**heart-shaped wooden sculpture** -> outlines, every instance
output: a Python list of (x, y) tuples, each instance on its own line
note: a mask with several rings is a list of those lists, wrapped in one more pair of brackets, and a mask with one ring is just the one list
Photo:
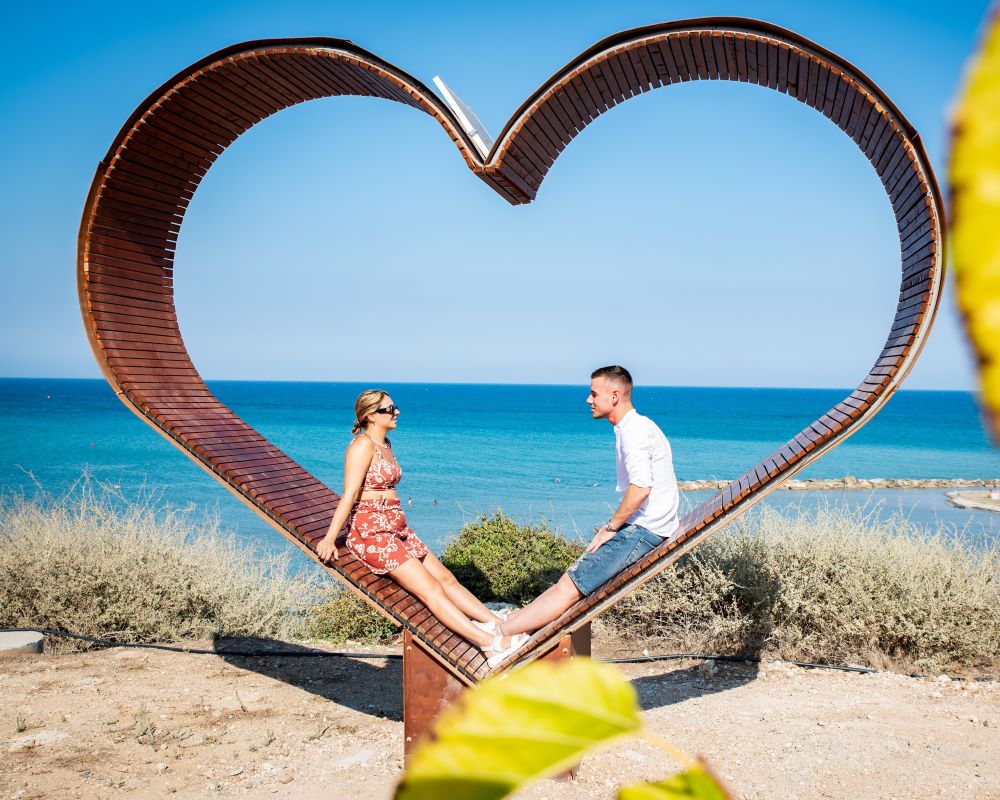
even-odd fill
[[(915, 363), (936, 312), (943, 278), (942, 201), (919, 137), (897, 109), (866, 76), (834, 54), (785, 30), (747, 19), (713, 18), (661, 24), (615, 34), (580, 55), (542, 85), (513, 115), (491, 147), (456, 103), (457, 113), (415, 78), (344, 39), (259, 40), (227, 48), (191, 66), (153, 92), (125, 124), (99, 167), (86, 204), (79, 237), (78, 276), (81, 307), (93, 350), (109, 383), (128, 406), (308, 554), (324, 534), (339, 498), (211, 395), (188, 356), (176, 321), (172, 283), (174, 249), (184, 212), (202, 177), (225, 148), (247, 129), (278, 110), (306, 100), (337, 95), (377, 96), (407, 105), (435, 117), (473, 172), (511, 203), (530, 203), (559, 152), (595, 118), (631, 96), (673, 83), (701, 79), (749, 82), (785, 93), (820, 111), (856, 142), (881, 178), (892, 204), (900, 237), (902, 274), (898, 306), (882, 353), (854, 392), (683, 519), (679, 534), (535, 635), (518, 662), (545, 655), (563, 635), (584, 628), (593, 617), (706, 538), (863, 425), (879, 410)], [(422, 604), (387, 577), (377, 577), (344, 551), (340, 562), (326, 567), (407, 631), (407, 640), (468, 685), (489, 671), (479, 650), (432, 618)], [(761, 335), (776, 334), (762, 319)]]

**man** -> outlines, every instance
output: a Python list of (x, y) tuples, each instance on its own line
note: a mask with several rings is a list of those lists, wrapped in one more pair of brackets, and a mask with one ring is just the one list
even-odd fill
[(526, 607), (512, 614), (501, 628), (505, 635), (537, 630), (558, 617), (574, 604), (644, 556), (677, 530), (679, 497), (669, 442), (653, 420), (638, 414), (631, 402), (633, 384), (631, 376), (625, 368), (616, 365), (601, 368), (593, 372), (587, 401), (594, 419), (606, 419), (614, 426), (616, 441), (617, 489), (622, 495), (621, 502), (606, 524), (598, 528), (584, 555), (551, 587)]

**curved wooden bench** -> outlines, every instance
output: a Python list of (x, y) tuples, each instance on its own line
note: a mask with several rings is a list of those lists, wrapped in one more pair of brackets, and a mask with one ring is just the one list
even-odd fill
[[(484, 161), (447, 106), (418, 80), (348, 41), (328, 38), (255, 41), (227, 48), (182, 71), (150, 95), (125, 123), (98, 169), (86, 203), (79, 236), (78, 279), (81, 306), (91, 345), (108, 381), (125, 404), (305, 552), (315, 557), (313, 546), (324, 534), (340, 498), (213, 397), (190, 360), (178, 327), (172, 285), (174, 251), (184, 212), (202, 177), (229, 144), (260, 120), (290, 105), (319, 97), (354, 95), (379, 97), (405, 104), (432, 116), (451, 138), (471, 170), (511, 203), (530, 203), (559, 152), (593, 119), (629, 97), (672, 83), (701, 79), (739, 80), (783, 92), (817, 109), (854, 139), (882, 180), (894, 211), (900, 238), (902, 274), (899, 303), (882, 354), (852, 394), (685, 518), (678, 535), (537, 634), (517, 661), (543, 656), (568, 632), (579, 630), (604, 609), (675, 560), (859, 428), (878, 411), (907, 374), (918, 355), (937, 309), (943, 277), (942, 200), (918, 135), (870, 79), (837, 56), (785, 30), (752, 20), (713, 18), (661, 24), (619, 33), (595, 45), (551, 77), (511, 118)], [(341, 562), (324, 567), (407, 631), (407, 636), (462, 683), (473, 684), (488, 673), (480, 651), (436, 621), (422, 604), (388, 578), (375, 576), (343, 549)]]

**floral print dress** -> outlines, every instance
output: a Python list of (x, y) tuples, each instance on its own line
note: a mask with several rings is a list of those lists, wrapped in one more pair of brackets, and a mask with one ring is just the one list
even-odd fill
[[(427, 547), (408, 526), (399, 499), (380, 498), (371, 500), (361, 500), (356, 503), (348, 519), (348, 532), (346, 545), (355, 556), (364, 561), (374, 574), (385, 574), (397, 568), (411, 558), (421, 558), (429, 552)], [(398, 464), (385, 458), (382, 450), (392, 448), (388, 441), (382, 447), (372, 439), (375, 450), (375, 456), (365, 476), (362, 491), (387, 491), (395, 488), (402, 476), (402, 471)]]

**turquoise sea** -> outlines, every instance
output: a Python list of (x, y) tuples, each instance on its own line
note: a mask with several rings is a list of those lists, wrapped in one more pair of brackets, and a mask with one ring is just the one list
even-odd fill
[[(520, 520), (545, 520), (569, 536), (586, 535), (615, 505), (612, 427), (590, 418), (584, 386), (389, 384), (384, 387), (402, 410), (393, 445), (405, 472), (400, 489), (412, 527), (436, 550), (467, 521), (500, 507)], [(255, 546), (281, 550), (292, 547), (230, 494), (124, 407), (102, 380), (0, 379), (0, 492), (63, 494), (85, 472), (131, 496), (145, 489), (171, 505), (219, 514), (227, 527)], [(634, 400), (639, 411), (656, 420), (671, 441), (678, 479), (731, 478), (786, 440), (849, 392), (842, 390), (653, 387), (637, 389)], [(991, 448), (981, 427), (973, 394), (962, 392), (899, 391), (875, 419), (844, 444), (803, 473), (800, 477), (1000, 478), (1000, 451)], [(208, 382), (219, 398), (320, 479), (340, 491), (343, 451), (349, 440), (354, 398), (366, 385), (344, 383), (230, 382)], [(864, 505), (883, 515), (902, 510), (920, 525), (935, 526), (943, 522), (982, 544), (1000, 544), (1000, 515), (952, 508), (941, 490), (792, 492), (779, 490), (764, 502), (779, 506), (825, 503)], [(707, 494), (689, 493), (684, 502), (696, 503)]]

